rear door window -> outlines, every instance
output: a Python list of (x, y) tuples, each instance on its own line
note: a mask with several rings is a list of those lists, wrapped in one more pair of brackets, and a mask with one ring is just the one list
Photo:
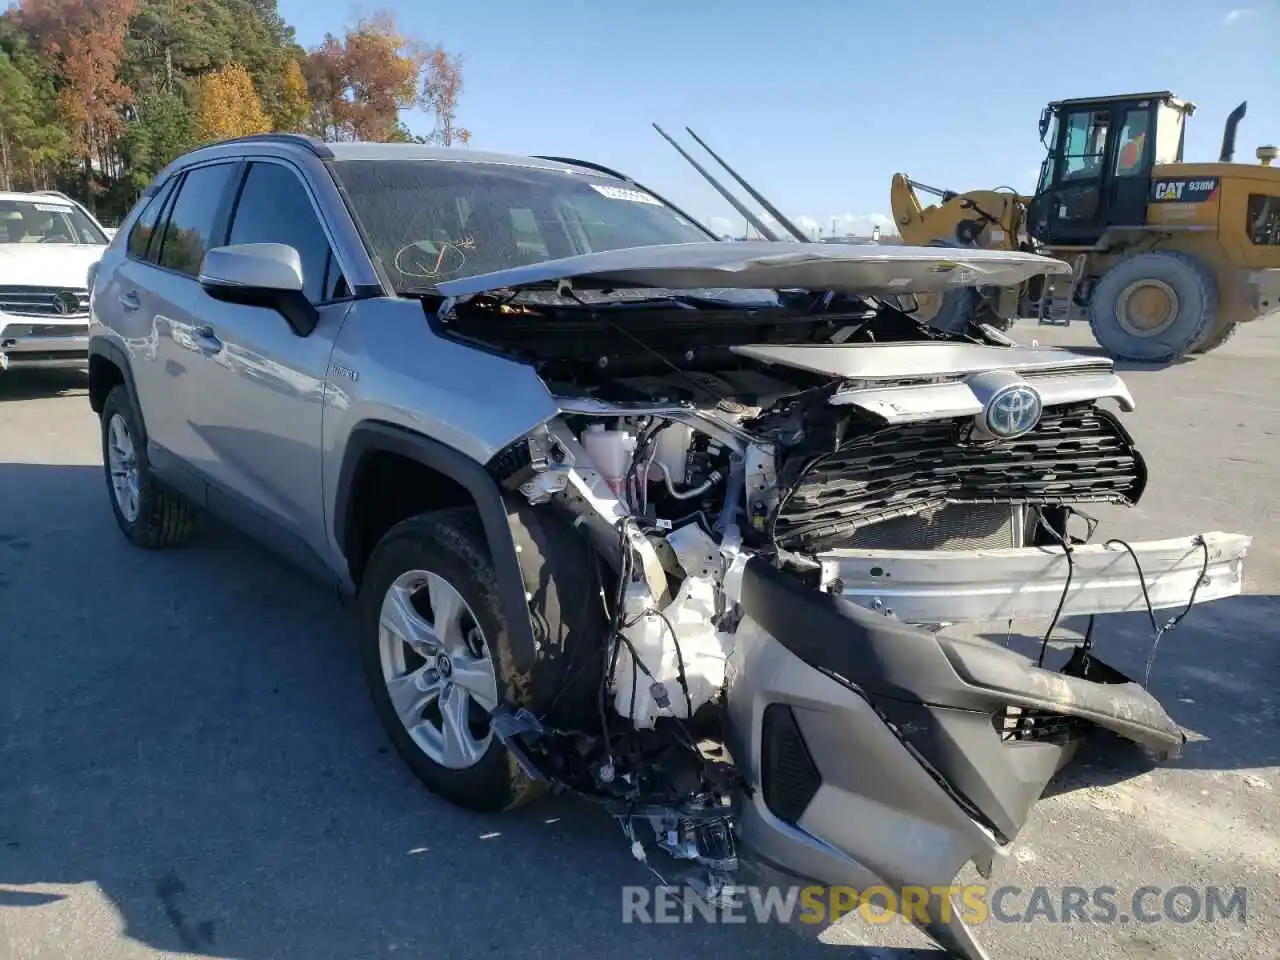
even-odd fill
[(238, 166), (230, 162), (194, 168), (186, 173), (164, 228), (158, 263), (163, 266), (193, 277), (198, 274), (205, 253), (221, 241), (220, 214), (229, 184)]

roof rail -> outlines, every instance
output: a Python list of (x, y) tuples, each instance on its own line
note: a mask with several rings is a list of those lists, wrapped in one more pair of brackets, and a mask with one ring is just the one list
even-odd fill
[(534, 159), (539, 159), (586, 168), (629, 182), (635, 182), (630, 178), (617, 171), (597, 163), (571, 158), (551, 156), (534, 155)]
[(270, 132), (226, 139), (202, 145), (206, 147), (214, 147), (228, 144), (247, 143), (290, 143), (305, 147), (318, 157), (325, 159), (332, 159), (334, 155), (332, 151), (324, 141), (311, 135), (291, 132)]
[(539, 155), (533, 155), (533, 159), (538, 159), (575, 166), (605, 174), (628, 183), (649, 194), (708, 235), (712, 239), (720, 239), (714, 232), (663, 196), (645, 186), (631, 177), (598, 163), (563, 157)]

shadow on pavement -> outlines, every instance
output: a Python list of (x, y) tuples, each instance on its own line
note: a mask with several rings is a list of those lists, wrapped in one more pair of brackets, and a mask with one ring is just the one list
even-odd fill
[[(1280, 726), (1280, 654), (1271, 638), (1280, 613), (1280, 596), (1244, 595), (1197, 605), (1175, 629), (1163, 633), (1151, 668), (1150, 690), (1189, 736), (1180, 758), (1160, 765), (1173, 769), (1218, 771), (1247, 770), (1280, 765), (1280, 742), (1270, 733)], [(1046, 796), (1090, 786), (1104, 786), (1131, 778), (1155, 766), (1151, 758), (1140, 747), (1100, 730), (1048, 789)], [(1154, 634), (1146, 611), (1099, 618), (1094, 637), (1094, 655), (1141, 683)], [(1006, 645), (1034, 659), (1039, 653), (1041, 638), (1014, 635)], [(1045, 664), (1053, 669), (1062, 664), (1072, 646), (1055, 642)], [(1156, 610), (1156, 622), (1162, 625), (1181, 610)], [(1083, 633), (1084, 617), (1063, 626)], [(992, 642), (1007, 643), (1004, 635), (985, 634)]]
[(87, 371), (47, 371), (11, 370), (0, 373), (0, 403), (70, 395), (87, 392), (88, 383)]
[[(438, 955), (642, 958), (723, 953), (739, 957), (841, 957), (894, 960), (942, 956), (937, 950), (832, 946), (775, 925), (622, 924), (623, 886), (653, 884), (645, 869), (630, 858), (619, 829), (595, 807), (558, 797), (502, 818), (471, 815), (428, 795), (391, 752), (364, 691), (344, 612), (331, 595), (271, 563), (230, 535), (214, 531), (184, 550), (152, 552), (129, 548), (114, 526), (100, 467), (0, 464), (0, 504), (23, 503), (20, 510), (0, 508), (0, 900), (7, 932), (29, 927), (31, 942), (66, 956), (114, 957), (110, 943), (69, 940), (90, 889), (25, 889), (32, 885), (94, 884), (119, 915), (125, 935), (160, 952), (262, 960)], [(897, 924), (875, 937), (925, 947), (925, 938)]]

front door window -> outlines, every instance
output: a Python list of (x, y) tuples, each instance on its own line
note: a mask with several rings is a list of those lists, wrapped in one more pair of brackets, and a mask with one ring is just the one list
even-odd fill
[(1107, 113), (1099, 111), (1082, 111), (1069, 114), (1065, 127), (1065, 141), (1063, 153), (1063, 180), (1079, 180), (1100, 177), (1103, 167), (1110, 119)]

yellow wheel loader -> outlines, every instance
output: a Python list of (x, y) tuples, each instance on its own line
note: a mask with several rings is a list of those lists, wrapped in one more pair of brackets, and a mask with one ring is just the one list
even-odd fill
[[(935, 326), (951, 327), (976, 320), (1005, 328), (1016, 317), (1036, 317), (1041, 323), (1062, 324), (1087, 316), (1097, 342), (1116, 359), (1164, 363), (1211, 350), (1227, 340), (1239, 324), (1280, 310), (1280, 167), (1271, 166), (1278, 148), (1258, 147), (1256, 163), (1233, 163), (1237, 128), (1247, 109), (1243, 102), (1228, 116), (1218, 163), (1187, 163), (1183, 158), (1185, 122), (1196, 107), (1166, 91), (1052, 102), (1041, 112), (1040, 136), (1047, 149), (1035, 195), (1027, 198), (1008, 188), (961, 193), (933, 188), (896, 173), (891, 186), (892, 213), (905, 243), (1030, 250), (1064, 260), (1073, 265), (1071, 276), (1042, 285), (1038, 280), (1018, 289), (965, 290), (920, 306)], [(935, 194), (939, 202), (924, 207), (917, 191)]]

